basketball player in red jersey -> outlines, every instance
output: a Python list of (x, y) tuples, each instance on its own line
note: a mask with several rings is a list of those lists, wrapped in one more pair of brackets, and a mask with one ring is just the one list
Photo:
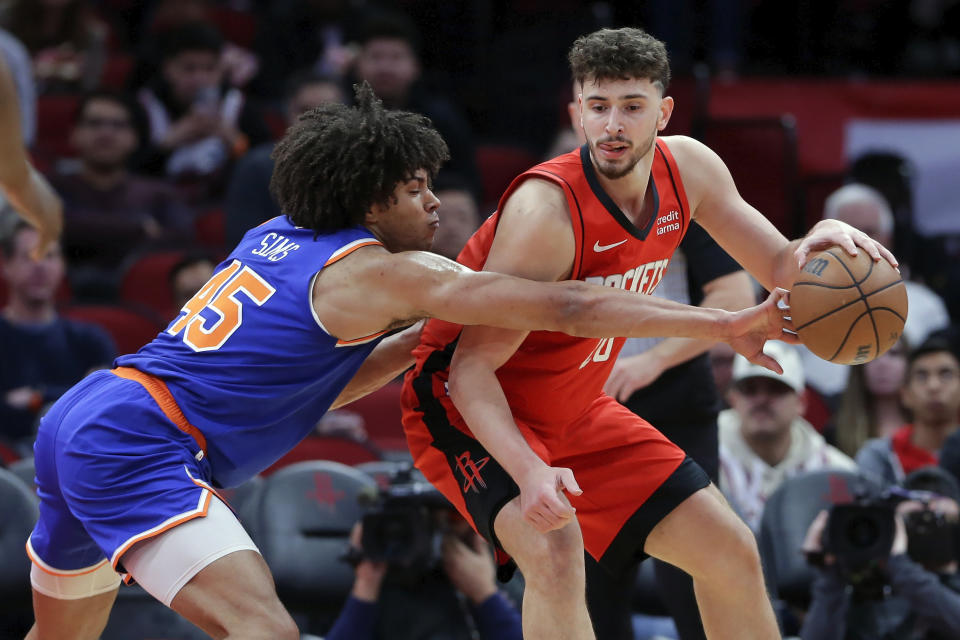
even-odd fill
[[(433, 320), (424, 328), (415, 368), (407, 374), (403, 397), (405, 431), (416, 464), (490, 542), (514, 559), (525, 576), (523, 623), (525, 639), (594, 638), (584, 600), (583, 548), (607, 568), (645, 554), (673, 563), (692, 575), (706, 633), (709, 638), (776, 638), (779, 630), (764, 587), (754, 536), (729, 508), (703, 471), (650, 425), (601, 391), (623, 339), (580, 339), (554, 333), (460, 326)], [(741, 199), (723, 162), (703, 144), (684, 136), (657, 138), (671, 116), (673, 100), (663, 94), (670, 78), (665, 46), (639, 29), (601, 30), (577, 40), (569, 54), (587, 143), (578, 150), (534, 167), (516, 179), (501, 199), (499, 209), (473, 237), (458, 258), (464, 265), (546, 281), (582, 280), (646, 295), (653, 290), (694, 217), (730, 254), (769, 290), (789, 286), (810, 251), (837, 243), (852, 254), (863, 249), (876, 260), (896, 261), (888, 251), (849, 225), (819, 223), (803, 240), (789, 242), (757, 211)]]
[(37, 256), (45, 255), (47, 249), (59, 236), (62, 229), (62, 203), (47, 181), (31, 164), (23, 145), (16, 89), (8, 67), (0, 58), (0, 140), (4, 146), (0, 150), (0, 184), (7, 199), (18, 212), (40, 232), (40, 239), (33, 254)]

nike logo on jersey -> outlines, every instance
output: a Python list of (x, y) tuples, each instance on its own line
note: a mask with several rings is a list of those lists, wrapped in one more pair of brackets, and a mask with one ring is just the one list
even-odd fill
[(607, 245), (600, 245), (599, 241), (596, 242), (593, 248), (595, 252), (603, 252), (623, 244), (628, 241), (626, 239), (622, 240), (622, 241)]

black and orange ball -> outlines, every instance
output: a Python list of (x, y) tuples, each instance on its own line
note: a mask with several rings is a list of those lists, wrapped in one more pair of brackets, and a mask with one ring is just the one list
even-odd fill
[(801, 342), (812, 352), (823, 359), (840, 364), (860, 364), (871, 361), (894, 345), (903, 331), (908, 309), (906, 289), (899, 273), (885, 259), (875, 263), (865, 250), (859, 248), (857, 256), (851, 256), (841, 247), (835, 246), (829, 249), (811, 254), (807, 263), (794, 283), (790, 295), (791, 316)]

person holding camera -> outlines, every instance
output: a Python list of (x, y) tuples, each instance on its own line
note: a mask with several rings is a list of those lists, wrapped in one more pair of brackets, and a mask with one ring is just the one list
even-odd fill
[[(937, 467), (925, 467), (910, 474), (904, 482), (905, 491), (896, 507), (889, 507), (893, 521), (890, 534), (879, 516), (879, 503), (862, 512), (859, 527), (853, 518), (838, 522), (844, 514), (836, 505), (829, 511), (821, 511), (808, 529), (803, 548), (818, 574), (811, 588), (812, 601), (799, 634), (803, 640), (865, 640), (904, 639), (943, 640), (956, 637), (960, 624), (960, 576), (958, 569), (960, 487), (950, 474)], [(882, 556), (869, 552), (871, 548), (878, 549)]]
[(349, 557), (355, 561), (355, 580), (346, 604), (324, 640), (371, 640), (385, 638), (392, 640), (457, 640), (478, 637), (482, 640), (522, 640), (520, 613), (498, 588), (495, 579), (495, 565), (487, 542), (453, 511), (445, 510), (438, 517), (449, 516), (442, 539), (439, 571), (416, 572), (416, 568), (404, 568), (371, 558), (363, 549), (363, 523), (358, 521), (351, 532)]

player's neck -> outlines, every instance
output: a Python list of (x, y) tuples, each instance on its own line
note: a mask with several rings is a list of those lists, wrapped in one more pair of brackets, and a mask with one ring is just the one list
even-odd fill
[(646, 157), (638, 162), (630, 173), (620, 178), (611, 179), (598, 172), (597, 176), (603, 189), (617, 205), (621, 210), (635, 225), (639, 225), (648, 214), (648, 208), (652, 205), (653, 199), (650, 187), (651, 164)]

